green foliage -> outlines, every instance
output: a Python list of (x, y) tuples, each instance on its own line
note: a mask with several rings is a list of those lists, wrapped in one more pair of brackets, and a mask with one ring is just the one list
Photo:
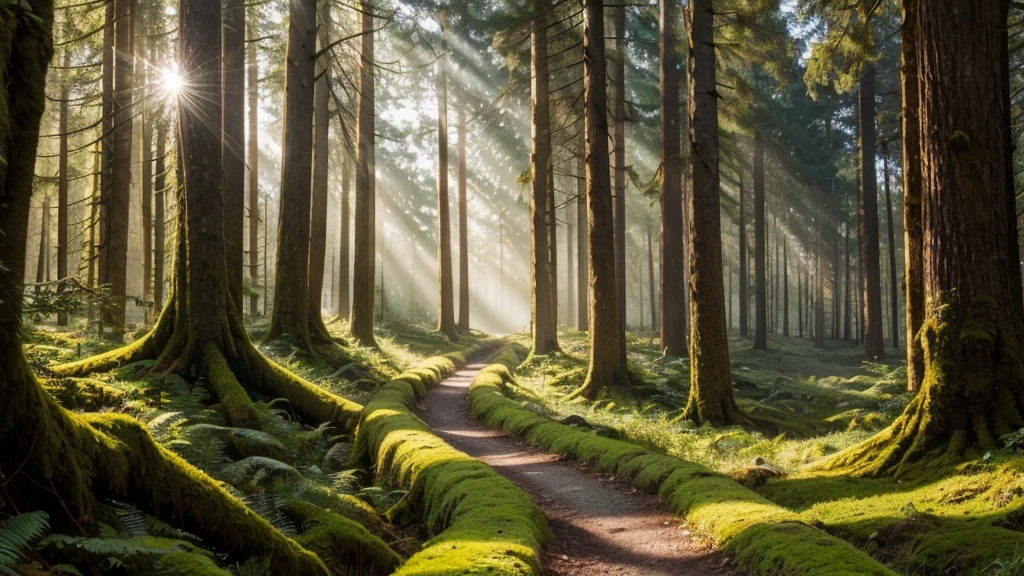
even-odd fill
[(24, 558), (24, 554), (49, 531), (48, 516), (45, 512), (36, 511), (19, 514), (0, 521), (0, 574), (13, 576), (17, 574), (14, 570), (15, 565)]

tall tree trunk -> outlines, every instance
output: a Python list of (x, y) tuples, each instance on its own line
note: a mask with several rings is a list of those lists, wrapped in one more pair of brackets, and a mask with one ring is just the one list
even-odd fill
[(554, 175), (554, 148), (549, 159), (548, 167), (546, 171), (547, 183), (547, 189), (546, 224), (548, 232), (548, 253), (547, 258), (552, 322), (556, 331), (559, 317), (559, 306), (557, 242), (557, 220)]
[(166, 176), (166, 144), (167, 138), (165, 122), (162, 118), (156, 121), (155, 132), (155, 138), (153, 220), (153, 294), (154, 310), (158, 311), (162, 308), (164, 301), (164, 284), (165, 238)]
[[(466, 129), (465, 104), (460, 104), (458, 111), (458, 142), (457, 146), (458, 156), (457, 174), (459, 222), (459, 305), (458, 328), (461, 333), (470, 333), (470, 291), (469, 268), (468, 222), (467, 177), (466, 144)], [(570, 268), (570, 278), (572, 273)]]
[(851, 277), (850, 254), (850, 236), (849, 225), (845, 223), (843, 236), (844, 240), (845, 270), (844, 309), (844, 318), (843, 339), (848, 342), (851, 337)]
[(916, 45), (916, 16), (919, 0), (903, 0), (902, 4), (901, 43), (901, 68), (903, 168), (905, 262), (908, 389), (913, 392), (918, 390), (922, 383), (924, 371), (924, 353), (918, 336), (924, 320), (923, 249), (921, 199), (922, 183), (919, 112), (919, 96)]
[(362, 24), (360, 77), (357, 107), (356, 129), (357, 133), (356, 192), (354, 215), (354, 242), (351, 334), (362, 346), (377, 347), (373, 332), (375, 265), (375, 161), (374, 126), (375, 122), (374, 89), (374, 15), (372, 2), (364, 0), (360, 3)]
[(613, 209), (608, 146), (608, 128), (604, 15), (604, 0), (584, 0), (584, 89), (586, 144), (586, 195), (588, 210), (588, 242), (590, 330), (590, 358), (587, 376), (581, 389), (576, 392), (592, 400), (607, 396), (615, 397), (618, 391), (629, 385), (626, 361), (626, 353), (621, 335), (624, 331), (618, 310), (619, 300), (617, 293)]
[(103, 310), (103, 324), (112, 330), (109, 335), (114, 340), (122, 339), (125, 328), (125, 319), (131, 170), (133, 77), (134, 59), (131, 24), (133, 0), (112, 0), (114, 9), (113, 26), (113, 90), (110, 105), (112, 122), (111, 139), (110, 185), (102, 204), (107, 216), (100, 219), (107, 225), (101, 239), (100, 284), (110, 284), (112, 300)]
[(814, 348), (824, 349), (825, 329), (824, 299), (825, 269), (827, 265), (823, 217), (817, 222), (816, 263), (815, 279), (816, 285), (816, 292), (814, 298)]
[(952, 0), (934, 0), (916, 5), (914, 42), (919, 84), (919, 136), (922, 176), (921, 199), (925, 317), (920, 335), (925, 353), (923, 386), (901, 416), (883, 432), (839, 455), (834, 462), (859, 474), (900, 473), (919, 468), (919, 461), (935, 457), (960, 457), (968, 447), (994, 448), (1000, 437), (1024, 425), (1019, 400), (1024, 392), (1024, 370), (1021, 365), (1021, 329), (1014, 317), (1014, 295), (1009, 271), (1010, 261), (1006, 166), (1001, 109), (1003, 82), (999, 59), (991, 56), (1000, 49), (1001, 6), (996, 2), (966, 4)]
[(567, 326), (576, 326), (577, 322), (575, 317), (576, 307), (576, 294), (573, 246), (575, 239), (574, 225), (572, 220), (575, 211), (572, 207), (574, 203), (568, 198), (564, 204), (566, 229), (565, 239), (566, 251), (566, 286), (567, 294), (565, 312)]
[(584, 130), (580, 129), (579, 146), (576, 165), (577, 199), (577, 254), (578, 258), (577, 275), (577, 283), (579, 290), (577, 305), (577, 325), (580, 330), (587, 331), (589, 326), (589, 291), (588, 240), (587, 189), (585, 151), (585, 139)]
[(244, 309), (243, 292), (245, 201), (245, 79), (246, 75), (245, 52), (245, 0), (223, 0), (222, 31), (222, 99), (223, 109), (222, 132), (222, 174), (224, 201), (224, 231), (226, 246), (226, 266), (231, 304), (240, 314)]
[(749, 262), (746, 232), (746, 217), (745, 194), (743, 179), (740, 173), (739, 184), (739, 277), (739, 329), (741, 338), (749, 338), (749, 323), (748, 319), (749, 309), (749, 298), (748, 294), (749, 284), (748, 266)]
[(534, 4), (538, 12), (532, 25), (531, 40), (531, 65), (532, 69), (531, 104), (532, 150), (531, 158), (532, 184), (531, 207), (531, 239), (533, 350), (535, 354), (547, 354), (558, 349), (554, 304), (551, 300), (551, 290), (548, 261), (548, 243), (549, 239), (545, 216), (548, 196), (548, 182), (547, 175), (551, 154), (550, 123), (548, 88), (549, 84), (548, 63), (547, 20), (543, 3), (538, 1)]
[(870, 360), (883, 359), (885, 354), (882, 322), (879, 235), (875, 157), (875, 70), (873, 64), (867, 64), (860, 80), (858, 99), (858, 145), (861, 188), (859, 198), (859, 209), (861, 232), (860, 252), (864, 279), (864, 335), (865, 357)]
[(49, 280), (49, 272), (50, 268), (49, 261), (49, 248), (50, 232), (49, 225), (51, 205), (51, 200), (49, 195), (45, 195), (40, 208), (40, 237), (35, 280), (36, 284), (41, 284)]
[(733, 269), (730, 265), (728, 268), (728, 284), (727, 288), (728, 300), (728, 316), (727, 327), (732, 330), (733, 326), (733, 307), (734, 303), (733, 298)]
[(267, 337), (273, 339), (289, 334), (300, 348), (309, 351), (313, 346), (308, 324), (309, 312), (308, 281), (310, 276), (311, 196), (312, 184), (315, 58), (317, 41), (317, 0), (290, 0), (288, 32), (285, 67), (285, 85), (280, 196), (278, 215), (278, 234), (274, 299), (270, 327)]
[(248, 215), (248, 227), (249, 276), (252, 288), (249, 304), (249, 314), (254, 317), (258, 315), (259, 296), (256, 289), (260, 283), (259, 270), (259, 233), (260, 223), (259, 194), (259, 70), (255, 37), (259, 34), (256, 28), (255, 15), (248, 20), (249, 36), (247, 61), (248, 71), (248, 164), (249, 174), (248, 197), (249, 210)]
[(652, 240), (652, 233), (650, 224), (648, 224), (647, 231), (647, 250), (649, 307), (651, 315), (651, 328), (652, 332), (658, 332), (659, 328), (658, 323), (658, 312), (655, 283), (654, 264), (654, 252)]
[(620, 316), (620, 346), (624, 351), (626, 344), (625, 330), (626, 326), (626, 291), (626, 177), (625, 154), (625, 63), (626, 53), (625, 30), (625, 7), (621, 5), (613, 5), (609, 11), (616, 47), (612, 53), (610, 77), (612, 82), (611, 101), (613, 107), (614, 129), (614, 187), (613, 192), (614, 206), (613, 210), (615, 249), (614, 259), (616, 268), (616, 275), (618, 304), (617, 308)]
[(682, 414), (686, 419), (715, 425), (750, 424), (735, 403), (732, 388), (727, 331), (725, 325), (721, 233), (718, 120), (713, 0), (691, 0), (688, 8), (690, 12), (688, 71), (689, 97), (689, 171), (693, 189), (687, 200), (690, 227), (689, 236), (689, 267), (691, 335), (690, 341), (691, 381), (688, 403)]
[(340, 248), (338, 274), (338, 291), (337, 314), (339, 320), (349, 320), (351, 313), (351, 208), (351, 182), (352, 164), (350, 152), (343, 147), (343, 155), (341, 164), (342, 174), (342, 182), (340, 198), (340, 221), (339, 228), (341, 241)]
[(1024, 322), (1024, 285), (1020, 262), (1021, 255), (1014, 169), (1014, 155), (1016, 147), (1013, 137), (1013, 110), (1011, 96), (1009, 31), (1010, 27), (1009, 16), (1010, 0), (1000, 0), (1001, 11), (1000, 38), (1000, 68), (1003, 85), (1001, 94), (1002, 132), (1006, 166), (1005, 172), (1007, 180), (1006, 191), (1009, 260), (1010, 288), (1015, 297), (1011, 302), (1013, 312), (1018, 323)]
[[(145, 92), (150, 80), (149, 74), (144, 72), (143, 81), (142, 110), (140, 116), (141, 140), (141, 205), (142, 257), (143, 278), (142, 287), (142, 298), (145, 303), (151, 301), (152, 292), (153, 238), (153, 136), (155, 111)], [(147, 320), (151, 317), (149, 312), (159, 312), (157, 306), (151, 306), (146, 315)], [(155, 58), (155, 52), (150, 48), (147, 58), (151, 60)]]
[(766, 242), (765, 209), (764, 152), (763, 137), (759, 128), (754, 133), (754, 225), (755, 247), (755, 331), (753, 347), (756, 350), (767, 350), (767, 345)]
[[(451, 244), (450, 207), (448, 177), (448, 141), (446, 60), (443, 55), (438, 63), (439, 67), (437, 79), (438, 127), (438, 257), (439, 319), (438, 330), (454, 342), (458, 340), (458, 330), (455, 322)], [(445, 25), (442, 18), (442, 38), (445, 33)]]
[[(316, 59), (313, 111), (313, 162), (309, 248), (309, 275), (307, 286), (309, 332), (314, 341), (331, 342), (331, 336), (324, 323), (322, 315), (322, 299), (327, 249), (327, 227), (328, 183), (331, 152), (330, 145), (330, 84), (331, 80), (330, 53), (325, 53)], [(327, 0), (318, 0), (317, 52), (330, 45), (331, 23)]]
[(804, 305), (803, 288), (804, 282), (801, 270), (801, 260), (797, 259), (797, 286), (798, 290), (797, 297), (798, 325), (798, 338), (802, 338), (804, 334)]
[(681, 297), (685, 285), (682, 209), (683, 198), (681, 177), (682, 163), (680, 151), (679, 124), (679, 76), (675, 24), (677, 17), (675, 0), (661, 0), (659, 4), (660, 50), (660, 83), (661, 105), (660, 133), (662, 170), (660, 199), (661, 209), (661, 348), (666, 355), (684, 358), (687, 354), (687, 345), (685, 317), (687, 313)]
[(790, 336), (789, 292), (788, 267), (788, 239), (784, 238), (783, 242), (782, 263), (782, 278), (783, 292), (782, 296), (783, 300), (782, 315), (782, 335), (786, 337)]
[(886, 198), (889, 266), (889, 281), (891, 334), (893, 348), (898, 350), (900, 335), (897, 267), (896, 264), (896, 248), (893, 211), (890, 188), (888, 144), (883, 141), (883, 160), (884, 186)]
[[(70, 48), (65, 46), (63, 52), (63, 62), (62, 83), (60, 97), (58, 130), (60, 134), (59, 138), (57, 220), (58, 235), (57, 244), (57, 279), (62, 282), (67, 276), (68, 270), (68, 196), (69, 176), (68, 172), (69, 92), (69, 85), (67, 69), (70, 65)], [(65, 326), (69, 323), (67, 312), (62, 311), (57, 314), (57, 326)], [(58, 291), (63, 291), (63, 282), (57, 286)]]

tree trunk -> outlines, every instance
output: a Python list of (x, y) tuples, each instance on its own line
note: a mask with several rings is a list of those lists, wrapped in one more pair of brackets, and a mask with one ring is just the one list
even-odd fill
[(590, 328), (590, 359), (587, 375), (583, 385), (576, 393), (591, 399), (616, 396), (629, 386), (625, 350), (623, 346), (621, 317), (618, 311), (619, 299), (617, 293), (613, 209), (608, 146), (608, 128), (604, 15), (604, 0), (586, 0), (584, 4), (584, 89), (586, 144), (586, 195), (588, 211), (588, 249)]
[(654, 262), (654, 252), (653, 248), (651, 227), (648, 223), (647, 232), (647, 251), (649, 306), (651, 317), (651, 328), (652, 332), (659, 332), (658, 319), (658, 311), (655, 285)]
[(903, 111), (902, 118), (905, 261), (908, 390), (912, 392), (919, 390), (922, 383), (924, 371), (924, 354), (918, 335), (924, 321), (923, 250), (921, 202), (922, 184), (917, 66), (916, 43), (916, 14), (919, 0), (903, 0), (902, 5), (901, 42), (901, 86)]
[(576, 307), (576, 294), (573, 245), (575, 239), (574, 234), (574, 227), (572, 219), (574, 217), (573, 202), (568, 197), (564, 205), (566, 229), (565, 239), (566, 251), (566, 286), (567, 294), (565, 312), (567, 326), (576, 326), (577, 322), (575, 317)]
[(803, 287), (804, 283), (803, 276), (801, 272), (800, 260), (798, 258), (797, 265), (797, 285), (798, 289), (797, 298), (798, 324), (798, 338), (802, 338), (804, 334), (804, 308)]
[(588, 255), (588, 223), (586, 189), (585, 137), (581, 128), (576, 165), (577, 199), (577, 255), (578, 259), (577, 274), (577, 283), (579, 291), (577, 302), (577, 313), (578, 329), (585, 331), (589, 329), (589, 289), (588, 282), (589, 278)]
[(41, 284), (49, 280), (49, 272), (50, 268), (49, 261), (49, 246), (50, 232), (49, 228), (50, 212), (51, 208), (50, 203), (50, 196), (46, 194), (40, 207), (40, 237), (35, 280), (36, 284)]
[(788, 239), (784, 239), (783, 243), (782, 262), (782, 278), (783, 292), (782, 296), (783, 300), (782, 315), (782, 334), (785, 338), (790, 336), (789, 292), (788, 267)]
[(342, 182), (340, 198), (340, 247), (338, 277), (338, 290), (337, 315), (339, 320), (349, 320), (351, 313), (351, 212), (351, 189), (351, 182), (352, 164), (350, 152), (343, 147), (343, 155), (341, 164), (342, 174)]
[[(68, 152), (69, 112), (68, 108), (69, 90), (69, 82), (67, 69), (70, 65), (70, 48), (65, 46), (63, 52), (63, 72), (59, 110), (59, 139), (57, 221), (58, 232), (57, 247), (57, 281), (63, 281), (67, 277), (68, 257), (68, 188), (69, 184), (68, 165)], [(57, 314), (57, 326), (64, 326), (68, 325), (68, 316), (66, 312), (62, 311)], [(58, 291), (63, 291), (63, 282), (57, 286)]]
[(865, 357), (870, 360), (879, 360), (885, 357), (884, 346), (881, 303), (879, 237), (875, 156), (875, 72), (873, 64), (867, 64), (860, 80), (858, 99), (858, 145), (861, 187), (859, 199), (859, 209), (861, 232), (860, 251), (864, 284), (864, 335)]
[(739, 190), (739, 277), (739, 329), (741, 338), (749, 338), (749, 323), (748, 319), (749, 307), (749, 299), (748, 292), (749, 286), (748, 267), (749, 259), (747, 251), (745, 193), (742, 175), (740, 173)]
[(290, 0), (288, 39), (285, 64), (285, 85), (280, 196), (278, 216), (278, 234), (274, 298), (270, 327), (267, 337), (271, 339), (289, 335), (300, 349), (311, 351), (313, 346), (309, 329), (309, 310), (308, 283), (310, 275), (311, 197), (312, 189), (314, 90), (317, 21), (316, 0)]
[(823, 217), (820, 217), (817, 226), (816, 267), (815, 275), (816, 291), (814, 298), (814, 347), (818, 349), (824, 349), (825, 329), (824, 299), (825, 269), (827, 265)]
[(679, 125), (679, 79), (675, 22), (677, 18), (676, 3), (672, 0), (661, 0), (659, 4), (660, 50), (660, 83), (661, 105), (660, 135), (662, 172), (660, 201), (661, 205), (661, 348), (666, 355), (677, 357), (687, 357), (687, 344), (685, 318), (687, 312), (681, 297), (685, 285), (682, 209), (683, 200), (681, 175), (682, 165), (680, 150)]
[[(438, 331), (446, 335), (449, 341), (458, 341), (458, 331), (455, 320), (453, 287), (454, 283), (451, 250), (450, 203), (449, 199), (448, 166), (447, 75), (445, 58), (443, 54), (438, 63), (439, 67), (437, 78), (438, 130), (438, 170), (437, 174), (438, 190), (438, 277), (439, 301)], [(445, 33), (445, 25), (442, 19), (442, 39)]]
[(693, 189), (687, 200), (690, 227), (689, 236), (689, 267), (691, 336), (690, 340), (691, 380), (689, 399), (682, 416), (699, 424), (708, 423), (715, 425), (750, 424), (735, 403), (732, 389), (727, 330), (725, 326), (721, 233), (718, 118), (713, 0), (691, 0), (688, 8), (690, 12), (688, 71), (689, 97), (689, 171)]
[(919, 136), (922, 177), (921, 199), (925, 317), (920, 335), (925, 353), (923, 387), (892, 426), (867, 441), (840, 454), (833, 463), (859, 474), (902, 473), (919, 468), (918, 462), (933, 457), (960, 458), (968, 447), (995, 448), (1001, 436), (1024, 426), (1019, 400), (1024, 392), (1024, 370), (1021, 365), (1021, 328), (1015, 321), (1010, 262), (1005, 141), (1001, 119), (1003, 81), (999, 59), (991, 56), (1000, 49), (1001, 6), (996, 2), (966, 4), (952, 0), (921, 1), (912, 20), (919, 85)]
[(249, 181), (248, 192), (249, 210), (248, 214), (249, 226), (248, 234), (249, 274), (252, 290), (249, 303), (249, 314), (254, 317), (258, 315), (259, 298), (257, 288), (260, 284), (259, 269), (259, 233), (260, 223), (259, 194), (259, 70), (255, 38), (258, 33), (253, 17), (249, 20), (248, 64), (248, 157)]
[[(152, 149), (155, 114), (145, 93), (142, 98), (142, 111), (140, 115), (141, 141), (141, 200), (142, 262), (143, 273), (142, 292), (142, 298), (144, 302), (150, 302), (152, 297), (153, 231), (153, 154)], [(144, 92), (150, 81), (149, 75), (145, 74), (142, 79)], [(146, 315), (147, 320), (151, 318), (150, 311), (158, 312), (158, 308), (150, 305)], [(155, 56), (153, 51), (149, 50), (148, 58), (152, 60)]]
[(621, 5), (613, 5), (609, 12), (616, 49), (612, 52), (610, 77), (612, 82), (611, 96), (614, 122), (614, 171), (613, 208), (616, 276), (620, 333), (620, 346), (624, 351), (626, 344), (625, 332), (626, 324), (626, 201), (625, 129), (625, 59), (626, 53), (625, 30), (625, 7)]
[(549, 159), (548, 167), (546, 171), (548, 195), (547, 193), (546, 222), (548, 233), (548, 253), (547, 257), (552, 323), (557, 334), (559, 307), (557, 241), (557, 220), (554, 175), (554, 148)]
[[(533, 337), (533, 353), (541, 355), (550, 353), (558, 349), (556, 322), (551, 294), (548, 260), (548, 233), (545, 217), (548, 193), (547, 173), (551, 154), (550, 123), (548, 89), (549, 84), (547, 38), (547, 19), (542, 13), (536, 15), (531, 32), (531, 66), (533, 70), (531, 92), (531, 116), (532, 138), (531, 170), (532, 174), (531, 219), (532, 305)], [(539, 11), (543, 11), (543, 4), (539, 1), (535, 5)]]
[[(330, 115), (329, 111), (331, 74), (330, 63), (330, 54), (323, 54), (316, 60), (313, 111), (313, 162), (309, 248), (309, 275), (307, 287), (309, 333), (315, 342), (331, 343), (331, 336), (324, 323), (322, 315), (322, 299), (327, 249), (327, 219), (330, 146)], [(327, 0), (317, 0), (318, 23), (317, 30), (317, 52), (330, 44), (331, 20)]]
[(754, 135), (754, 220), (755, 252), (755, 331), (753, 347), (756, 350), (767, 350), (767, 345), (766, 242), (765, 208), (764, 155), (763, 136), (758, 128)]
[(153, 221), (153, 294), (154, 310), (158, 311), (162, 308), (164, 301), (164, 286), (165, 237), (166, 175), (166, 144), (167, 138), (165, 121), (161, 119), (157, 121), (155, 129), (154, 192), (153, 206), (154, 210)]
[(112, 300), (103, 310), (103, 323), (111, 330), (109, 337), (115, 340), (122, 339), (125, 329), (125, 318), (127, 275), (127, 262), (131, 171), (133, 74), (134, 58), (131, 24), (133, 0), (112, 0), (114, 8), (113, 29), (113, 89), (110, 105), (112, 121), (110, 180), (110, 185), (102, 204), (107, 216), (101, 219), (107, 226), (101, 238), (100, 284), (110, 284)]
[(374, 58), (374, 19), (373, 4), (368, 0), (360, 2), (362, 24), (360, 78), (357, 105), (356, 129), (357, 133), (356, 192), (354, 215), (354, 244), (351, 334), (362, 346), (377, 348), (373, 331), (375, 265), (375, 153)]
[(1000, 0), (1001, 12), (1000, 37), (1000, 68), (1003, 85), (1001, 94), (1002, 104), (1002, 135), (1004, 143), (1006, 168), (1005, 172), (1007, 180), (1006, 191), (1008, 238), (1008, 256), (1010, 264), (1010, 289), (1015, 296), (1011, 303), (1017, 324), (1024, 322), (1024, 282), (1022, 278), (1020, 259), (1021, 255), (1016, 194), (1016, 185), (1014, 173), (1014, 154), (1016, 147), (1013, 134), (1013, 111), (1011, 95), (1009, 30), (1010, 26), (1009, 18), (1010, 0)]
[(849, 341), (851, 337), (851, 277), (850, 254), (850, 239), (849, 226), (847, 223), (844, 227), (844, 232), (843, 236), (844, 240), (845, 272), (844, 305), (844, 320), (843, 337), (844, 341)]
[(892, 345), (894, 349), (899, 349), (899, 316), (898, 283), (896, 261), (896, 248), (893, 211), (890, 189), (888, 143), (883, 141), (883, 158), (884, 186), (886, 198), (889, 264), (890, 312)]
[(224, 230), (226, 245), (226, 266), (231, 304), (240, 314), (244, 309), (243, 291), (245, 200), (245, 72), (245, 0), (223, 0), (222, 31), (223, 82), (222, 99), (223, 107), (222, 174), (224, 201)]
[(459, 289), (459, 305), (458, 328), (461, 333), (470, 333), (470, 292), (469, 269), (468, 224), (467, 175), (466, 154), (466, 128), (465, 105), (460, 105), (458, 112), (458, 159), (457, 174), (459, 222), (459, 276), (460, 280)]
[[(115, 9), (113, 0), (108, 0), (105, 8), (102, 53), (101, 107), (102, 117), (100, 144), (101, 165), (99, 195), (94, 200), (94, 205), (98, 211), (98, 218), (94, 219), (95, 237), (93, 244), (96, 253), (93, 258), (95, 270), (94, 286), (104, 284), (110, 253), (107, 240), (111, 235), (110, 210), (112, 175), (114, 119), (113, 114), (114, 70), (114, 29)], [(99, 337), (103, 337), (106, 310), (101, 305), (97, 332)]]

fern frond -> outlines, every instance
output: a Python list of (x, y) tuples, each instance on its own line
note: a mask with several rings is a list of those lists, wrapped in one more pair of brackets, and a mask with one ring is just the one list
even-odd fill
[(231, 440), (239, 450), (246, 454), (262, 456), (274, 456), (286, 453), (285, 445), (272, 435), (264, 431), (241, 428), (228, 427), (212, 424), (201, 423), (189, 426), (188, 430), (200, 433), (207, 433), (220, 435)]
[(242, 484), (248, 481), (257, 484), (269, 479), (278, 478), (297, 480), (302, 478), (302, 474), (295, 468), (281, 461), (262, 456), (252, 456), (238, 461), (225, 467), (223, 471), (226, 478), (233, 484)]
[(24, 554), (32, 545), (46, 534), (49, 529), (48, 516), (44, 511), (35, 511), (16, 515), (0, 522), (0, 573), (7, 574), (15, 574), (12, 567), (19, 561), (24, 558)]

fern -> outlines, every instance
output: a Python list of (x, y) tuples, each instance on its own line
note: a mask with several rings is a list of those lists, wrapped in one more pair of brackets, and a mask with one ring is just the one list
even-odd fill
[(275, 456), (287, 453), (284, 444), (272, 435), (266, 432), (244, 428), (236, 428), (203, 423), (192, 425), (187, 428), (190, 432), (216, 434), (230, 439), (239, 450), (246, 454), (262, 456)]
[(268, 522), (285, 535), (293, 538), (297, 534), (294, 522), (284, 513), (283, 509), (287, 503), (287, 500), (269, 491), (261, 491), (243, 498), (243, 500), (250, 509)]
[(49, 528), (47, 513), (40, 511), (35, 511), (14, 516), (0, 522), (0, 574), (16, 576), (13, 566), (24, 558), (24, 553), (37, 541), (45, 535)]
[(275, 478), (298, 480), (302, 478), (302, 474), (295, 468), (278, 460), (261, 456), (251, 456), (226, 466), (223, 471), (225, 477), (233, 484), (237, 485), (249, 482), (259, 485), (265, 481)]

